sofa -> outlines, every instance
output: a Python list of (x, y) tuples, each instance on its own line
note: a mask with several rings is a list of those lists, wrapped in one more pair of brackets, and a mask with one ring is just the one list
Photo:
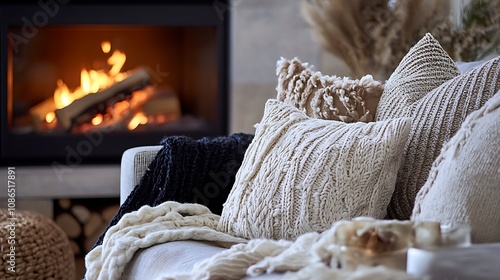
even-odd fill
[[(158, 146), (138, 147), (127, 150), (122, 157), (120, 192), (121, 208), (86, 259), (87, 279), (424, 279), (496, 279), (500, 273), (497, 263), (500, 259), (500, 210), (496, 202), (500, 191), (500, 155), (497, 143), (500, 108), (500, 56), (473, 63), (458, 63), (453, 61), (430, 34), (426, 34), (408, 53), (387, 81), (375, 81), (368, 75), (358, 80), (323, 75), (298, 59), (280, 59), (277, 64), (277, 97), (266, 102), (263, 117), (254, 135), (239, 133), (231, 135), (197, 140), (181, 136), (166, 137)], [(391, 254), (387, 267), (376, 254), (371, 266), (360, 266), (352, 272), (338, 268), (339, 241), (350, 242), (359, 230), (352, 225), (373, 225), (388, 229), (386, 244), (382, 235), (376, 235), (377, 245), (382, 246), (396, 240), (403, 242), (403, 255)], [(447, 246), (441, 232), (433, 236), (434, 229), (450, 224), (465, 228), (469, 234), (456, 246)], [(392, 269), (389, 265), (395, 261), (404, 262), (403, 269)]]
[[(485, 244), (475, 244), (469, 247), (447, 249), (436, 252), (428, 252), (420, 250), (414, 250), (410, 252), (407, 270), (417, 276), (426, 276), (430, 279), (454, 279), (451, 277), (461, 277), (458, 279), (496, 279), (500, 272), (496, 264), (500, 259), (500, 243), (489, 243)], [(179, 273), (189, 272), (195, 264), (227, 249), (209, 242), (187, 240), (159, 244), (152, 247), (139, 250), (130, 261), (125, 270), (122, 279), (157, 279), (166, 274), (174, 272)], [(138, 183), (148, 166), (162, 146), (142, 146), (129, 149), (123, 153), (121, 165), (120, 199), (122, 203)], [(250, 277), (244, 279), (283, 279), (283, 275), (279, 274)]]

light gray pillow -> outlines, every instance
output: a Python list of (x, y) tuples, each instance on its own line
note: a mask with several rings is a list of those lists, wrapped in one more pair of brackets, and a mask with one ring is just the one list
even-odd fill
[(500, 242), (500, 99), (500, 90), (480, 109), (471, 113), (463, 123), (460, 129), (444, 146), (439, 156), (434, 163), (426, 182), (417, 195), (413, 212), (412, 219), (418, 221), (435, 221), (447, 224), (467, 225), (471, 227), (473, 243), (492, 242)]
[(412, 126), (408, 140), (403, 153), (403, 160), (398, 173), (395, 190), (388, 211), (388, 218), (408, 220), (411, 215), (416, 195), (426, 181), (433, 162), (439, 154), (443, 144), (454, 135), (467, 115), (483, 106), (500, 88), (500, 57), (492, 59), (479, 66), (459, 75), (455, 65), (436, 40), (428, 34), (407, 54), (386, 84), (377, 111), (376, 121), (400, 117), (410, 117), (412, 121)]

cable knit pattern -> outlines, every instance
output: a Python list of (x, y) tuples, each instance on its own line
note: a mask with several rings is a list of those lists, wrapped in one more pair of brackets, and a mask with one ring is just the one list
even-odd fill
[(347, 124), (342, 122), (310, 118), (295, 107), (277, 100), (269, 99), (266, 104), (262, 122), (256, 125), (256, 135), (245, 154), (243, 162), (236, 176), (235, 183), (224, 206), (219, 225), (219, 230), (241, 237), (248, 238), (294, 239), (301, 234), (313, 231), (321, 232), (329, 228), (337, 220), (353, 218), (359, 216), (368, 216), (376, 218), (385, 218), (386, 209), (394, 188), (396, 173), (400, 163), (402, 150), (407, 139), (411, 123), (409, 118), (401, 118), (388, 121), (366, 123), (360, 122)]
[(417, 194), (412, 219), (418, 221), (427, 220), (450, 224), (463, 224), (471, 226), (472, 238), (473, 243), (494, 242), (500, 242), (500, 206), (498, 202), (500, 194), (500, 90), (482, 108), (471, 113), (466, 119), (459, 130), (443, 147), (441, 153), (434, 163), (427, 181)]
[[(409, 117), (413, 120), (409, 138), (403, 153), (403, 160), (397, 176), (396, 187), (388, 211), (388, 218), (409, 219), (412, 213), (415, 198), (417, 193), (426, 181), (434, 161), (438, 156), (444, 143), (450, 139), (458, 130), (464, 119), (472, 112), (482, 107), (500, 88), (500, 56), (472, 69), (465, 73), (450, 80), (424, 95), (410, 98), (405, 102), (394, 104), (394, 108), (379, 108), (379, 112), (387, 116), (398, 117)], [(424, 71), (424, 67), (415, 71)]]
[(235, 175), (241, 164), (245, 152), (254, 135), (240, 133), (236, 133), (229, 136), (223, 136), (211, 138), (205, 137), (197, 140), (184, 136), (168, 136), (161, 141), (162, 147), (148, 167), (140, 182), (126, 199), (110, 222), (107, 228), (96, 241), (94, 247), (101, 244), (107, 230), (118, 222), (123, 215), (137, 210), (144, 205), (155, 206), (167, 201), (175, 201), (183, 203), (199, 203), (208, 207), (214, 213), (219, 215), (222, 211), (222, 206), (227, 198), (235, 179)]
[(378, 104), (375, 120), (384, 120), (405, 115), (407, 108), (417, 100), (445, 82), (461, 74), (454, 62), (433, 36), (428, 32), (422, 39), (409, 50), (385, 84), (383, 93)]
[(282, 58), (277, 63), (276, 73), (278, 77), (277, 94), (277, 99), (292, 105), (302, 110), (310, 117), (347, 122), (358, 122), (356, 121), (368, 122), (373, 121), (378, 102), (382, 93), (383, 87), (379, 81), (374, 81), (371, 75), (367, 75), (358, 80), (354, 80), (347, 77), (328, 76), (314, 71), (307, 63), (303, 63), (297, 58), (290, 60)]
[(119, 222), (108, 230), (101, 245), (97, 246), (86, 255), (85, 261), (87, 269), (85, 276), (86, 280), (111, 280), (120, 279), (125, 267), (132, 258), (134, 253), (139, 249), (165, 242), (180, 240), (196, 240), (228, 242), (232, 244), (246, 242), (246, 240), (216, 231), (219, 216), (212, 213), (207, 207), (197, 204), (185, 204), (169, 201), (155, 207), (143, 206), (137, 211), (125, 214)]

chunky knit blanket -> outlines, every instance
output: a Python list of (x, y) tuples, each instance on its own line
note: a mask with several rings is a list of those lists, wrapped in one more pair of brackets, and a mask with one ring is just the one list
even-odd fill
[(97, 240), (93, 247), (101, 245), (106, 232), (120, 220), (125, 214), (137, 210), (144, 205), (156, 206), (166, 201), (175, 201), (183, 203), (198, 203), (207, 206), (214, 213), (219, 215), (222, 211), (222, 205), (226, 200), (234, 182), (236, 173), (241, 165), (245, 151), (252, 140), (254, 135), (240, 133), (236, 133), (229, 136), (223, 136), (211, 138), (207, 137), (197, 140), (184, 136), (167, 136), (161, 142), (162, 147), (153, 160), (139, 183), (120, 207), (106, 229)]
[(120, 279), (125, 267), (132, 258), (135, 252), (142, 248), (146, 248), (159, 243), (181, 240), (199, 240), (224, 242), (229, 245), (246, 241), (246, 240), (216, 231), (219, 216), (214, 214), (205, 206), (198, 204), (182, 204), (177, 202), (169, 201), (155, 207), (145, 206), (134, 212), (125, 214), (119, 222), (108, 230), (103, 239), (102, 245), (98, 245), (86, 255), (85, 261), (87, 270), (85, 276), (86, 280), (109, 280)]
[(384, 266), (376, 266), (372, 267), (360, 265), (353, 271), (338, 268), (333, 265), (337, 263), (334, 259), (337, 255), (331, 241), (334, 228), (322, 234), (315, 233), (306, 233), (294, 241), (262, 239), (253, 239), (246, 243), (236, 244), (224, 251), (196, 264), (190, 273), (166, 275), (160, 280), (191, 280), (222, 279), (229, 280), (246, 279), (246, 277), (259, 276), (266, 274), (281, 275), (280, 279), (295, 280), (312, 279), (345, 280), (415, 280), (420, 279), (401, 270), (390, 269)]
[(108, 230), (102, 243), (88, 253), (85, 260), (87, 269), (85, 278), (89, 280), (109, 280), (120, 279), (125, 268), (137, 250), (162, 243), (181, 240), (192, 240), (213, 241), (220, 245), (225, 243), (226, 250), (196, 264), (188, 274), (178, 274), (173, 271), (163, 277), (162, 280), (227, 279), (241, 279), (247, 276), (257, 276), (262, 274), (279, 273), (286, 279), (364, 279), (417, 279), (405, 273), (383, 267), (359, 267), (356, 271), (338, 270), (335, 259), (338, 256), (334, 244), (336, 225), (322, 233), (313, 232), (304, 234), (294, 241), (262, 239), (245, 240), (216, 230), (220, 216), (212, 213), (207, 207), (199, 204), (185, 204), (169, 201), (155, 207), (145, 206), (134, 212), (125, 214), (119, 222)]

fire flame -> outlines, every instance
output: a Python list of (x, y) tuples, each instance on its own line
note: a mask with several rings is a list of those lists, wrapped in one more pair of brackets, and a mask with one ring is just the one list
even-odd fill
[[(107, 62), (111, 67), (108, 72), (101, 70), (90, 70), (82, 69), (80, 75), (80, 86), (73, 91), (72, 92), (63, 81), (59, 79), (57, 82), (57, 87), (54, 93), (54, 100), (56, 108), (59, 109), (63, 108), (71, 104), (75, 100), (81, 98), (87, 94), (94, 93), (115, 83), (122, 80), (126, 77), (126, 74), (120, 72), (126, 60), (126, 55), (116, 49), (108, 59)], [(101, 44), (102, 51), (106, 53), (110, 51), (111, 46), (109, 42), (106, 41)]]
[(109, 53), (111, 49), (111, 43), (108, 41), (103, 41), (101, 44), (101, 48), (104, 53)]
[(136, 114), (135, 114), (131, 121), (129, 122), (128, 127), (129, 130), (133, 130), (136, 128), (141, 124), (146, 124), (148, 120), (144, 113), (140, 112)]
[(92, 124), (97, 126), (97, 125), (101, 124), (103, 120), (103, 116), (100, 114), (99, 114), (95, 116), (91, 121)]
[(54, 112), (50, 112), (46, 115), (45, 119), (47, 123), (52, 123), (56, 117), (55, 113)]
[[(53, 96), (56, 109), (60, 109), (70, 105), (73, 101), (83, 97), (89, 94), (97, 92), (112, 85), (117, 82), (121, 81), (127, 77), (127, 73), (121, 72), (123, 66), (126, 60), (126, 55), (119, 50), (115, 50), (107, 60), (107, 64), (110, 66), (108, 71), (102, 70), (86, 69), (82, 69), (80, 75), (80, 86), (71, 91), (65, 83), (61, 79), (57, 80), (57, 86)], [(136, 128), (139, 124), (145, 124), (144, 120), (145, 116), (141, 113), (137, 113), (131, 120), (128, 125), (129, 129), (132, 130)], [(116, 103), (113, 109), (115, 113), (127, 110), (130, 106), (129, 101), (121, 101), (123, 102)], [(108, 40), (101, 43), (101, 48), (103, 53), (109, 53), (111, 50), (111, 44)], [(48, 112), (45, 117), (45, 121), (49, 124), (56, 120), (56, 116), (54, 112)], [(102, 123), (104, 119), (102, 115), (97, 115), (92, 119), (91, 123), (96, 126)], [(139, 100), (142, 96), (138, 96)]]

